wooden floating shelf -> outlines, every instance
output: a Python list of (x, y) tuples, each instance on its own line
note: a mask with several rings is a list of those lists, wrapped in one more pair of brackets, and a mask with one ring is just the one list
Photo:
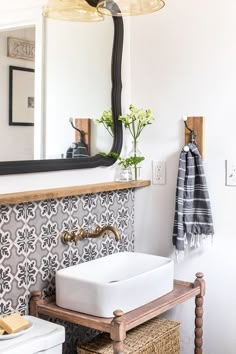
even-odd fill
[(150, 180), (137, 180), (139, 181), (121, 182), (109, 182), (77, 186), (69, 187), (64, 187), (60, 188), (31, 191), (13, 193), (5, 194), (0, 194), (0, 205), (9, 204), (17, 204), (26, 202), (43, 200), (50, 199), (60, 198), (70, 196), (74, 196), (86, 194), (91, 194), (110, 191), (126, 189), (133, 188), (145, 187), (151, 184)]

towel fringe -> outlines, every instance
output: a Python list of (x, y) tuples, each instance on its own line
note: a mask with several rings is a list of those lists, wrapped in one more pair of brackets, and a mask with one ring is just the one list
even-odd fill
[(180, 250), (175, 249), (177, 250), (175, 250), (175, 255), (178, 263), (179, 263), (184, 260), (184, 251)]
[(185, 239), (187, 240), (187, 245), (185, 242), (185, 249), (188, 245), (188, 242), (189, 244), (191, 249), (192, 248), (198, 248), (206, 241), (210, 239), (211, 241), (211, 245), (213, 242), (213, 234), (208, 235), (206, 234), (192, 234), (191, 233), (189, 242), (188, 241), (187, 239), (188, 239), (187, 235), (185, 235)]
[(208, 235), (204, 234), (188, 234), (188, 237), (186, 233), (184, 236), (184, 250), (181, 250), (175, 249), (175, 254), (177, 262), (179, 263), (184, 260), (185, 250), (188, 249), (188, 246), (193, 249), (194, 248), (195, 249), (200, 248), (203, 244), (205, 245), (210, 243), (211, 246), (213, 246), (213, 234)]

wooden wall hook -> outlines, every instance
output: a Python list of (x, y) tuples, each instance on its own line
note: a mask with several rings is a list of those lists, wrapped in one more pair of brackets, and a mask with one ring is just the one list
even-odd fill
[[(205, 148), (204, 144), (205, 126), (204, 128), (205, 122), (205, 117), (201, 116), (195, 116), (191, 117), (187, 117), (187, 124), (190, 129), (195, 130), (193, 131), (197, 134), (196, 135), (195, 141), (201, 155), (202, 159), (204, 159), (204, 153)], [(190, 141), (190, 132), (185, 127), (185, 144), (188, 144)]]

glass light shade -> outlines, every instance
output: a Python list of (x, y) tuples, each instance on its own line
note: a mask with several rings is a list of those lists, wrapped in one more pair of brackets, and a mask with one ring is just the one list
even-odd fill
[(165, 4), (166, 3), (162, 0), (114, 0), (116, 1), (110, 0), (99, 0), (97, 7), (98, 12), (105, 15), (118, 16), (127, 16), (147, 14), (153, 12), (157, 11), (163, 8)]
[(84, 0), (48, 0), (47, 4), (43, 10), (43, 15), (46, 17), (59, 20), (71, 21), (91, 22), (102, 21), (103, 17), (95, 8), (91, 6)]

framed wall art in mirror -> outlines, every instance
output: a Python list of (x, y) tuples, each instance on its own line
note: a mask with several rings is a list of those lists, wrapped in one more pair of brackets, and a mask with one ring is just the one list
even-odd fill
[[(31, 108), (33, 104), (33, 99), (35, 95), (35, 88), (39, 92), (37, 87), (40, 80), (34, 80), (34, 69), (40, 78), (40, 71), (38, 67), (36, 69), (34, 60), (29, 60), (19, 56), (19, 50), (16, 54), (16, 48), (19, 44), (15, 40), (15, 52), (14, 57), (9, 56), (9, 38), (23, 38), (28, 41), (35, 42), (36, 26), (32, 25), (18, 26), (17, 24), (12, 27), (0, 28), (0, 72), (1, 72), (0, 87), (0, 165), (4, 162), (11, 162), (23, 160), (34, 160), (35, 131), (40, 132), (41, 111), (41, 107)], [(25, 97), (27, 93), (27, 81), (30, 82), (29, 94)], [(40, 98), (37, 93), (38, 103)]]
[(9, 69), (9, 125), (28, 126), (34, 126), (34, 69), (26, 68), (22, 67), (10, 66)]
[[(110, 87), (104, 85), (106, 79), (101, 76), (97, 81), (96, 88), (92, 84), (79, 88), (81, 78), (74, 74), (78, 86), (66, 95), (59, 97), (58, 93), (64, 89), (71, 86), (66, 86), (64, 80), (71, 68), (71, 58), (79, 66), (79, 59), (82, 57), (83, 49), (79, 47), (80, 51), (78, 51), (80, 58), (75, 56), (65, 50), (63, 43), (63, 37), (57, 44), (68, 58), (68, 62), (61, 61), (59, 56), (57, 62), (49, 64), (47, 56), (41, 52), (45, 49), (37, 47), (37, 26), (36, 29), (36, 41), (35, 50), (36, 54), (35, 69), (35, 79), (37, 89), (35, 93), (35, 108), (34, 127), (11, 127), (14, 129), (22, 128), (18, 135), (24, 137), (25, 133), (24, 129), (32, 129), (30, 135), (34, 138), (33, 145), (34, 145), (33, 156), (25, 158), (16, 158), (6, 159), (0, 155), (0, 174), (9, 174), (54, 171), (73, 169), (89, 168), (101, 166), (108, 166), (116, 162), (113, 158), (100, 155), (97, 151), (105, 151), (99, 146), (97, 150), (92, 148), (91, 156), (78, 158), (66, 158), (66, 149), (70, 143), (63, 144), (61, 138), (59, 138), (59, 131), (63, 132), (70, 129), (71, 139), (72, 143), (76, 133), (70, 128), (69, 118), (73, 117), (74, 121), (83, 117), (98, 118), (103, 109), (111, 108), (113, 117), (114, 127), (114, 136), (111, 140), (107, 148), (106, 152), (113, 151), (120, 153), (122, 146), (122, 126), (118, 118), (121, 113), (121, 72), (123, 41), (123, 22), (122, 18), (112, 18), (110, 20), (114, 30), (111, 38), (109, 59), (110, 63), (106, 65), (109, 72), (109, 76), (106, 80), (110, 81)], [(97, 56), (87, 54), (87, 58), (91, 58), (88, 68), (92, 75), (95, 71), (95, 65), (98, 60)], [(98, 107), (100, 92), (105, 90), (109, 98), (106, 103)], [(81, 33), (81, 40), (86, 42), (86, 32), (90, 31), (91, 23), (86, 23)], [(44, 29), (46, 41), (51, 34), (54, 23), (47, 27), (47, 22)], [(86, 99), (88, 103), (88, 107), (93, 110), (87, 114), (86, 110), (82, 110), (82, 106), (81, 102)], [(71, 41), (75, 47), (79, 45), (75, 35), (68, 38), (64, 37), (64, 40)], [(73, 97), (77, 104), (78, 110), (71, 110), (72, 105), (66, 103)], [(72, 32), (76, 33), (76, 25), (68, 22), (63, 25), (70, 27)], [(67, 113), (60, 117), (62, 104), (68, 107)], [(56, 143), (53, 142), (49, 133), (51, 126), (52, 135), (56, 139)], [(98, 42), (96, 29), (93, 36), (94, 42)], [(49, 50), (53, 51), (52, 41), (47, 47), (47, 51)], [(56, 149), (54, 154), (53, 148), (57, 143), (59, 143), (60, 149)], [(46, 58), (46, 62), (38, 63), (42, 57)], [(91, 135), (91, 147), (94, 140), (93, 132)], [(53, 73), (54, 79), (49, 82), (48, 79)], [(100, 48), (102, 43), (105, 38), (101, 36)], [(19, 63), (13, 65), (11, 66), (24, 66)], [(52, 82), (56, 90), (53, 91), (51, 86)], [(40, 110), (42, 119), (39, 121), (39, 114)], [(104, 140), (103, 134), (100, 141)], [(55, 48), (55, 56), (58, 48)], [(42, 73), (42, 67), (46, 68)], [(40, 91), (39, 82), (42, 86)], [(94, 6), (96, 5), (96, 0), (94, 0)], [(101, 63), (105, 60), (101, 58)], [(86, 60), (86, 51), (84, 56)], [(47, 108), (45, 110), (45, 101)], [(59, 25), (59, 21), (55, 21)]]

